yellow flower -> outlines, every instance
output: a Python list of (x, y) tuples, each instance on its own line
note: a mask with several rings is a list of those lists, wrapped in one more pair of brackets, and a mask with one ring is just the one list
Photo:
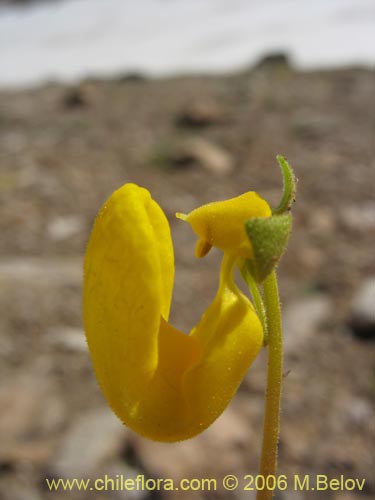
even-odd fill
[(188, 222), (200, 239), (198, 240), (195, 253), (196, 257), (202, 257), (208, 253), (212, 246), (218, 247), (225, 252), (241, 257), (250, 259), (254, 257), (252, 247), (250, 241), (245, 232), (245, 222), (251, 218), (256, 217), (270, 217), (272, 212), (267, 202), (254, 192), (248, 192), (240, 196), (228, 200), (209, 203), (192, 211), (188, 215), (177, 213), (177, 217)]
[(224, 251), (217, 294), (199, 322), (187, 336), (168, 323), (174, 276), (174, 257), (169, 225), (164, 213), (147, 190), (132, 184), (126, 184), (114, 193), (105, 204), (97, 217), (86, 252), (84, 268), (84, 295), (83, 306), (85, 330), (96, 376), (109, 405), (122, 421), (138, 433), (155, 440), (174, 441), (190, 438), (207, 428), (223, 411), (235, 393), (247, 370), (262, 346), (263, 334), (261, 323), (250, 301), (242, 294), (233, 281), (233, 269), (238, 257), (251, 257), (252, 250), (245, 233), (244, 222), (250, 217), (272, 215), (268, 205), (255, 193), (249, 193), (233, 199), (206, 205), (191, 212), (186, 218), (200, 238), (197, 254), (201, 257), (213, 244)]

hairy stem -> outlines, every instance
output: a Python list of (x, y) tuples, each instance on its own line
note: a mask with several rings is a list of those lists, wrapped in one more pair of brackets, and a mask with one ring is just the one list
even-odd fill
[[(265, 306), (268, 330), (268, 360), (267, 383), (266, 398), (264, 420), (262, 453), (261, 458), (259, 475), (260, 473), (266, 480), (268, 475), (276, 475), (277, 465), (277, 456), (280, 422), (280, 408), (283, 362), (281, 314), (276, 274), (274, 270), (265, 280), (263, 285)], [(273, 496), (273, 491), (265, 489), (257, 493), (257, 500), (271, 500)]]

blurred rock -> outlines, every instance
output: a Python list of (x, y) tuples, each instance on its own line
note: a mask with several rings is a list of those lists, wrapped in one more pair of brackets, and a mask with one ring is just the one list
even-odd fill
[(79, 416), (72, 424), (64, 436), (60, 447), (51, 464), (51, 468), (49, 472), (57, 477), (86, 477), (106, 461), (118, 455), (123, 447), (127, 429), (122, 425), (120, 421), (107, 407), (87, 411)]
[(21, 482), (17, 483), (13, 480), (8, 486), (5, 491), (2, 488), (1, 493), (2, 491), (1, 500), (40, 500), (41, 498), (39, 491), (35, 487), (28, 484), (22, 484)]
[(21, 439), (19, 439), (11, 443), (7, 441), (5, 441), (0, 452), (0, 476), (3, 470), (13, 470), (22, 467), (30, 468), (42, 466), (50, 460), (52, 455), (53, 455), (55, 443), (52, 439), (39, 438), (28, 441)]
[(201, 448), (199, 444), (196, 440), (188, 440), (173, 444), (158, 443), (135, 435), (134, 444), (135, 454), (143, 469), (152, 477), (169, 477), (176, 479), (193, 473), (192, 471), (198, 470), (200, 458)]
[(363, 496), (363, 493), (356, 494), (351, 492), (350, 492), (340, 491), (342, 492), (335, 493), (333, 497), (333, 500), (358, 500), (360, 497), (362, 500)]
[(71, 351), (82, 352), (87, 353), (87, 343), (85, 337), (84, 331), (80, 328), (75, 328), (64, 326), (57, 326), (48, 329), (47, 334), (47, 338), (50, 343), (55, 346), (64, 348)]
[(311, 221), (310, 219), (311, 229), (312, 233), (316, 236), (328, 235), (332, 235), (335, 231), (336, 223), (334, 211), (328, 207), (317, 207), (310, 215)]
[(201, 102), (197, 102), (180, 112), (180, 113), (177, 117), (176, 122), (178, 126), (188, 128), (201, 128), (224, 123), (227, 119), (226, 113), (224, 111), (218, 104), (213, 101), (203, 101)]
[(47, 228), (47, 232), (50, 238), (55, 241), (61, 241), (69, 238), (79, 233), (83, 230), (84, 224), (84, 220), (82, 216), (76, 215), (69, 216), (59, 216), (54, 218), (48, 223)]
[(177, 166), (189, 166), (198, 165), (213, 173), (220, 175), (224, 175), (230, 173), (234, 167), (234, 161), (231, 155), (221, 147), (206, 140), (198, 138), (191, 138), (178, 145), (170, 155), (170, 163)]
[(340, 412), (343, 418), (350, 428), (354, 428), (352, 427), (355, 426), (359, 427), (364, 426), (369, 422), (373, 421), (374, 416), (374, 411), (369, 401), (365, 399), (357, 397), (352, 397), (346, 400)]
[(83, 88), (79, 87), (75, 87), (77, 88), (72, 88), (67, 90), (63, 98), (63, 106), (68, 109), (74, 109), (83, 108), (87, 106), (88, 102), (87, 96)]
[(353, 299), (349, 321), (349, 325), (354, 335), (362, 339), (375, 339), (375, 277), (370, 277), (362, 283)]
[(302, 139), (311, 140), (320, 138), (330, 134), (334, 130), (337, 125), (336, 119), (326, 114), (317, 114), (316, 112), (308, 110), (301, 110), (294, 117), (292, 121), (292, 129), (295, 134)]
[(32, 436), (33, 434), (51, 432), (55, 431), (62, 423), (65, 415), (64, 407), (55, 392), (50, 380), (43, 372), (37, 373), (36, 368), (28, 367), (27, 372), (21, 373), (8, 383), (0, 388), (0, 406), (2, 409), (0, 416), (0, 433), (3, 437), (3, 445), (5, 440), (15, 440), (23, 436)]
[(0, 261), (0, 284), (4, 284), (8, 282), (15, 282), (26, 283), (31, 281), (35, 284), (39, 284), (44, 281), (48, 283), (55, 282), (62, 285), (67, 284), (80, 284), (82, 281), (82, 258), (62, 258), (56, 257), (50, 258), (28, 257), (20, 257), (16, 258), (5, 258)]
[(217, 145), (201, 139), (194, 139), (189, 142), (187, 146), (190, 149), (191, 153), (204, 168), (214, 173), (221, 174), (226, 174), (231, 172), (234, 167), (234, 162), (232, 156), (226, 151)]
[(184, 477), (201, 477), (201, 470), (222, 475), (231, 471), (237, 472), (243, 469), (247, 443), (253, 441), (253, 432), (249, 426), (247, 417), (234, 409), (233, 406), (229, 406), (213, 425), (193, 439), (171, 444), (159, 443), (147, 440), (137, 436), (134, 442), (134, 448), (141, 465), (151, 477), (170, 477), (174, 479), (180, 479)]
[(375, 201), (367, 201), (367, 202), (355, 205), (344, 205), (339, 213), (342, 221), (346, 228), (353, 230), (359, 231), (374, 230), (375, 226)]
[(283, 315), (284, 352), (288, 355), (295, 355), (307, 343), (312, 339), (318, 330), (330, 317), (332, 313), (330, 301), (328, 295), (320, 294), (305, 297), (290, 303), (283, 309)]
[[(136, 480), (138, 475), (144, 475), (144, 472), (140, 469), (129, 465), (119, 460), (117, 460), (108, 464), (105, 469), (105, 474), (116, 482), (116, 478), (122, 477), (125, 479), (131, 479)], [(147, 489), (143, 490), (139, 489), (140, 490), (135, 489), (133, 490), (126, 491), (126, 498), (130, 500), (141, 500), (152, 497)], [(124, 491), (118, 490), (120, 491), (111, 491), (111, 499), (124, 499)], [(153, 495), (154, 498), (157, 495)]]
[[(305, 500), (305, 498), (301, 492), (290, 490), (292, 491), (283, 492), (279, 492), (275, 493), (275, 500)], [(301, 480), (303, 480), (302, 478), (301, 476)], [(288, 490), (290, 489), (289, 487)]]
[(42, 463), (50, 458), (54, 444), (51, 437), (62, 428), (66, 418), (66, 408), (55, 388), (45, 369), (40, 370), (40, 366), (36, 364), (29, 367), (0, 388), (0, 433), (1, 437), (0, 462), (5, 463), (20, 463), (31, 464)]
[(286, 53), (282, 52), (272, 52), (267, 54), (262, 58), (259, 61), (254, 67), (254, 69), (269, 69), (290, 68), (290, 61), (289, 57)]
[(148, 77), (144, 74), (139, 72), (127, 72), (122, 74), (121, 74), (117, 77), (117, 81), (120, 83), (126, 83), (130, 82), (133, 83), (141, 83), (147, 81)]

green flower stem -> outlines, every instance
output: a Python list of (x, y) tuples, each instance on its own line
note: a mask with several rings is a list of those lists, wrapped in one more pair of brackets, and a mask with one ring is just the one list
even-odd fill
[[(268, 329), (268, 361), (267, 382), (262, 451), (259, 474), (266, 478), (270, 475), (276, 475), (277, 465), (277, 454), (279, 437), (280, 417), (280, 407), (283, 364), (282, 339), (282, 331), (280, 305), (276, 273), (274, 270), (265, 280), (263, 285), (265, 306)], [(257, 500), (270, 500), (273, 496), (273, 491), (265, 489), (257, 493)]]

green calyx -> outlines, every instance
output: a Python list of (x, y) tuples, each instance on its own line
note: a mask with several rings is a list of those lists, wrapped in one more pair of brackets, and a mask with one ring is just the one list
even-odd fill
[(256, 281), (260, 284), (269, 275), (276, 266), (285, 250), (287, 245), (291, 230), (292, 220), (291, 215), (287, 214), (283, 215), (277, 215), (266, 218), (261, 217), (251, 219), (245, 223), (245, 228), (252, 245), (255, 258), (246, 260), (245, 264), (248, 270)]
[(265, 279), (274, 269), (278, 263), (286, 248), (291, 231), (292, 221), (290, 210), (295, 199), (296, 187), (296, 179), (292, 169), (284, 157), (278, 155), (277, 160), (280, 166), (283, 177), (283, 194), (279, 204), (272, 212), (274, 214), (270, 217), (264, 217), (252, 218), (245, 223), (245, 229), (252, 246), (254, 254), (254, 258), (245, 261), (245, 267), (257, 283), (262, 283)]

